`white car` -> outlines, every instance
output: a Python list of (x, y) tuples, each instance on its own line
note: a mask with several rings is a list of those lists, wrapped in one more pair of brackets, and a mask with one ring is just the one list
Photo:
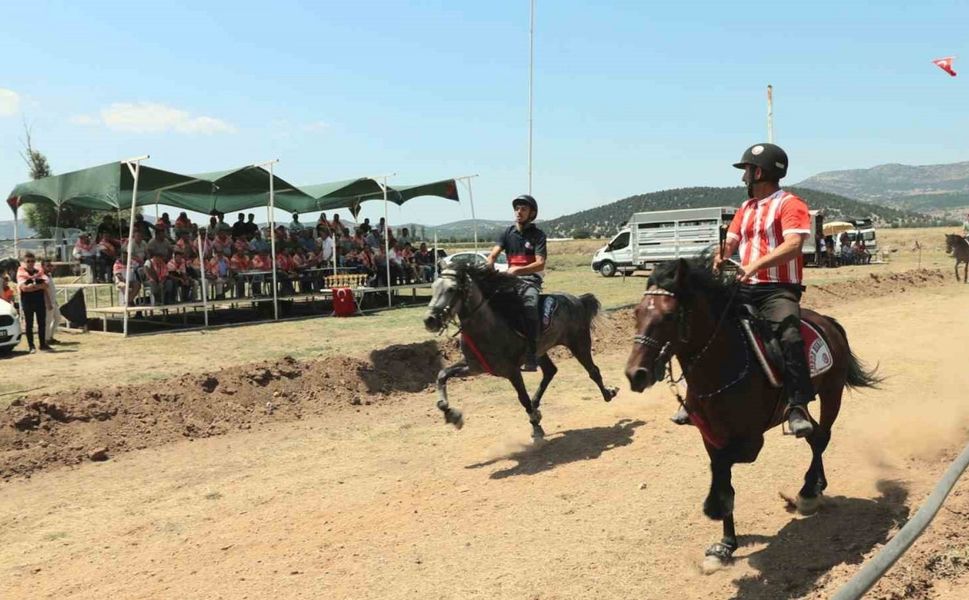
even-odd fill
[(19, 344), (22, 334), (18, 312), (12, 304), (4, 300), (0, 300), (0, 354), (9, 352)]
[[(486, 264), (487, 258), (490, 252), (482, 251), (463, 251), (448, 256), (443, 259), (445, 267), (455, 263), (473, 264), (482, 266)], [(509, 268), (504, 253), (500, 254), (495, 263), (495, 269), (500, 272), (505, 272)]]

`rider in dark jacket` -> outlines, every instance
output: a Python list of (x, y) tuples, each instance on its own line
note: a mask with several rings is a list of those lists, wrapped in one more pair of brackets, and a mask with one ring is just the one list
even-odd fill
[(540, 331), (539, 300), (547, 254), (545, 234), (533, 224), (539, 211), (536, 200), (531, 195), (523, 195), (514, 199), (512, 204), (515, 212), (515, 224), (511, 226), (500, 235), (487, 260), (488, 265), (493, 268), (495, 261), (502, 251), (506, 251), (509, 267), (507, 273), (518, 276), (517, 292), (521, 296), (525, 311), (526, 352), (522, 371), (537, 371), (536, 345)]

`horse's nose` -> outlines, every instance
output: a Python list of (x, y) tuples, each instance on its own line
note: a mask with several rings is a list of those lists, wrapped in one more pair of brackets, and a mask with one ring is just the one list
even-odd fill
[(437, 317), (431, 313), (428, 313), (424, 320), (424, 325), (428, 331), (437, 331), (439, 328), (439, 321)]
[(637, 367), (634, 369), (627, 369), (626, 375), (629, 380), (632, 391), (637, 392), (642, 392), (653, 383), (651, 375), (649, 371), (642, 367)]

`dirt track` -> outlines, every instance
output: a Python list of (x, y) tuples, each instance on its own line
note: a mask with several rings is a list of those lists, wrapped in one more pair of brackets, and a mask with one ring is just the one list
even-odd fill
[[(734, 567), (702, 577), (695, 566), (705, 546), (719, 537), (719, 525), (703, 519), (699, 508), (708, 483), (705, 456), (696, 431), (667, 423), (673, 407), (665, 389), (632, 395), (620, 378), (630, 333), (628, 316), (619, 314), (606, 323), (597, 340), (598, 360), (609, 382), (625, 390), (607, 406), (575, 362), (563, 359), (543, 409), (549, 440), (537, 448), (528, 444), (528, 424), (505, 382), (487, 378), (452, 384), (452, 402), (464, 409), (469, 423), (460, 433), (443, 426), (430, 391), (418, 391), (439, 354), (424, 350), (425, 370), (373, 372), (365, 362), (345, 357), (336, 373), (299, 363), (268, 364), (265, 382), (252, 367), (219, 373), (217, 385), (200, 376), (190, 377), (172, 412), (145, 410), (159, 401), (146, 394), (134, 423), (161, 436), (156, 440), (104, 426), (119, 417), (60, 420), (37, 408), (39, 422), (15, 435), (9, 419), (29, 413), (29, 401), (4, 415), (3, 472), (14, 479), (3, 484), (0, 500), (0, 573), (7, 597), (156, 598), (586, 598), (825, 598), (892, 534), (924, 496), (967, 436), (965, 348), (969, 348), (967, 289), (930, 278), (857, 284), (871, 301), (845, 300), (844, 289), (813, 289), (806, 302), (840, 318), (857, 353), (890, 377), (884, 390), (848, 397), (827, 455), (830, 498), (821, 514), (808, 520), (791, 517), (777, 498), (777, 491), (797, 489), (809, 455), (805, 445), (772, 432), (758, 464), (735, 469), (738, 526), (743, 544)], [(963, 598), (969, 583), (968, 485), (962, 483), (928, 535), (871, 598)], [(67, 414), (87, 415), (75, 394), (46, 399)], [(239, 406), (234, 413), (197, 412), (201, 397)], [(83, 458), (94, 445), (107, 446), (111, 460), (96, 464)], [(313, 400), (300, 395), (310, 387), (318, 391)], [(241, 380), (256, 372), (251, 391)], [(81, 459), (81, 467), (59, 467)], [(923, 323), (915, 315), (930, 310)]]

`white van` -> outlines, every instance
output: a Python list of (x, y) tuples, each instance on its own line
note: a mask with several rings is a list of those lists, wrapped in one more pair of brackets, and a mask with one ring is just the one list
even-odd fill
[(678, 258), (692, 258), (714, 248), (720, 243), (722, 230), (726, 229), (738, 209), (732, 207), (711, 207), (634, 213), (628, 222), (608, 244), (596, 252), (592, 260), (592, 270), (610, 278), (618, 272), (629, 273), (661, 262)]
[(19, 344), (22, 334), (18, 312), (14, 305), (4, 300), (0, 300), (0, 354), (4, 354), (9, 352)]

